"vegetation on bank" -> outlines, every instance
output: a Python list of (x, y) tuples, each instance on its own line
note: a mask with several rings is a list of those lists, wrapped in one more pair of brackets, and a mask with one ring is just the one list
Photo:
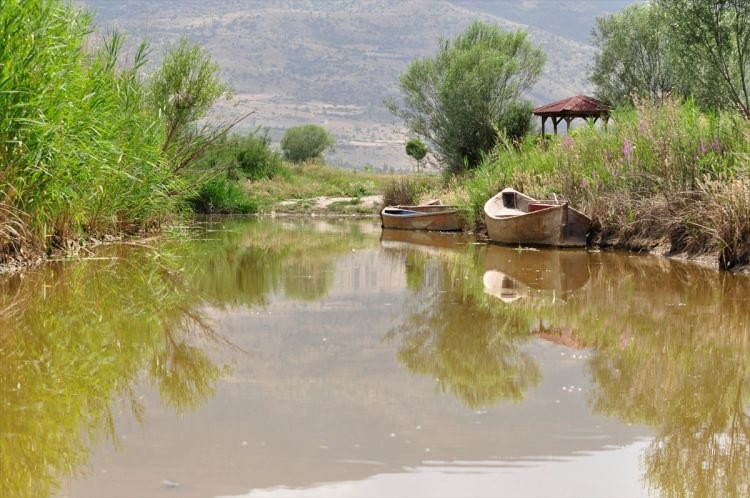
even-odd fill
[(654, 250), (658, 246), (667, 252), (694, 256), (710, 253), (718, 254), (720, 268), (729, 269), (750, 263), (750, 123), (737, 114), (728, 113), (718, 114), (703, 112), (690, 102), (681, 103), (671, 100), (659, 103), (639, 102), (636, 108), (617, 110), (606, 128), (591, 125), (579, 127), (566, 136), (528, 136), (520, 143), (501, 142), (484, 160), (472, 174), (459, 181), (445, 194), (462, 206), (476, 227), (481, 225), (483, 204), (493, 195), (506, 186), (511, 186), (537, 198), (563, 197), (592, 217), (591, 244), (640, 251)]
[(93, 36), (92, 14), (61, 0), (8, 0), (0, 3), (0, 263), (16, 258), (27, 259), (76, 245), (80, 239), (149, 230), (185, 211), (185, 201), (200, 183), (192, 172), (196, 162), (233, 124), (214, 124), (205, 118), (215, 101), (228, 93), (218, 76), (219, 69), (201, 48), (184, 40), (166, 49), (162, 64), (148, 78), (141, 74), (150, 50), (144, 43), (138, 47), (131, 61), (122, 56), (124, 37), (115, 32), (101, 39)]
[[(631, 7), (598, 21), (593, 36), (599, 50), (590, 74), (598, 96), (616, 105), (608, 127), (583, 126), (564, 137), (540, 137), (533, 133), (513, 134), (516, 113), (530, 119), (530, 109), (524, 110), (520, 93), (534, 81), (543, 61), (522, 35), (515, 39), (477, 21), (454, 40), (441, 42), (437, 57), (415, 60), (401, 77), (402, 104), (387, 103), (393, 113), (403, 118), (411, 134), (425, 139), (453, 186), (449, 196), (466, 209), (468, 219), (480, 226), (483, 202), (507, 185), (536, 197), (563, 196), (590, 215), (594, 222), (590, 240), (592, 244), (637, 250), (659, 249), (691, 256), (715, 252), (722, 270), (750, 265), (750, 128), (748, 116), (750, 36), (747, 26), (750, 9), (746, 2), (715, 2), (708, 0), (672, 0)], [(491, 45), (497, 60), (481, 51)], [(516, 82), (505, 93), (505, 82)], [(678, 37), (680, 43), (673, 43), (670, 33)], [(461, 148), (468, 142), (470, 151)]]
[(74, 11), (60, 2), (7, 0), (0, 7), (0, 156), (2, 189), (0, 193), (0, 253), (6, 255), (33, 248), (46, 250), (64, 244), (74, 232), (85, 230), (93, 234), (106, 231), (114, 224), (147, 226), (158, 222), (162, 215), (175, 207), (169, 192), (181, 187), (161, 161), (162, 129), (148, 114), (143, 83), (137, 74), (146, 56), (144, 46), (127, 65), (119, 57), (122, 39), (116, 35), (104, 41), (91, 55), (82, 49), (90, 29), (91, 15)]
[[(405, 151), (421, 167), (428, 153), (445, 175), (391, 176), (326, 167), (322, 154), (336, 141), (318, 124), (289, 128), (278, 151), (274, 149), (267, 131), (262, 126), (244, 134), (229, 134), (238, 120), (214, 125), (207, 117), (214, 103), (230, 91), (218, 76), (219, 68), (201, 48), (184, 40), (166, 48), (162, 64), (147, 78), (143, 73), (149, 48), (142, 44), (130, 61), (120, 56), (124, 40), (117, 32), (97, 42), (92, 39), (92, 15), (60, 0), (7, 0), (0, 7), (0, 264), (16, 257), (25, 259), (76, 245), (79, 240), (123, 233), (141, 233), (188, 213), (250, 213), (275, 211), (280, 201), (296, 200), (290, 211), (310, 210), (315, 197), (349, 197), (348, 210), (366, 195), (384, 195), (385, 204), (408, 204), (435, 197), (462, 206), (475, 226), (481, 230), (483, 203), (508, 184), (535, 197), (565, 197), (593, 218), (592, 244), (639, 250), (663, 249), (690, 255), (715, 252), (723, 269), (750, 264), (750, 127), (746, 110), (747, 81), (735, 77), (746, 69), (750, 34), (736, 28), (736, 18), (750, 12), (740, 4), (716, 14), (716, 24), (701, 27), (703, 33), (719, 32), (721, 45), (685, 39), (681, 50), (670, 50), (663, 66), (671, 71), (655, 83), (606, 65), (613, 60), (646, 60), (664, 47), (661, 37), (670, 25), (690, 22), (705, 2), (655, 3), (648, 7), (635, 7), (598, 21), (595, 33), (600, 52), (591, 75), (599, 93), (620, 104), (606, 127), (585, 124), (564, 137), (539, 137), (530, 127), (530, 105), (521, 95), (538, 78), (545, 56), (520, 33), (505, 33), (497, 26), (476, 22), (453, 40), (442, 40), (437, 57), (414, 60), (400, 80), (403, 99), (386, 105), (405, 122), (412, 136)], [(678, 85), (689, 54), (708, 53), (691, 85)], [(633, 24), (634, 43), (620, 44), (624, 29)], [(707, 85), (717, 81), (714, 100), (705, 99)], [(669, 95), (669, 89), (681, 90), (683, 97)], [(646, 66), (639, 74), (658, 75)]]
[[(256, 204), (258, 212), (269, 213), (278, 209), (280, 202), (288, 201), (288, 211), (302, 211), (313, 206), (314, 199), (320, 197), (341, 197), (350, 199), (341, 205), (343, 211), (357, 211), (357, 206), (364, 196), (379, 195), (394, 178), (390, 175), (365, 171), (353, 171), (329, 166), (321, 161), (313, 160), (302, 163), (285, 163), (280, 174), (275, 177), (241, 184), (246, 197)], [(365, 212), (372, 214), (374, 210), (370, 209)]]

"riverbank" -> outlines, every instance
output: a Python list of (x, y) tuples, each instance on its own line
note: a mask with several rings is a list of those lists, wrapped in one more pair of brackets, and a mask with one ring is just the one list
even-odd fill
[[(383, 195), (370, 195), (361, 197), (349, 197), (339, 196), (333, 197), (321, 196), (310, 199), (299, 199), (280, 201), (269, 212), (259, 213), (260, 216), (287, 216), (294, 217), (301, 216), (334, 217), (346, 216), (359, 217), (378, 217), (383, 205)], [(147, 245), (158, 240), (162, 236), (161, 232), (136, 235), (107, 236), (100, 239), (92, 238), (88, 240), (71, 243), (64, 249), (59, 249), (47, 255), (37, 254), (29, 258), (23, 253), (17, 258), (7, 261), (0, 265), (0, 275), (24, 271), (54, 260), (80, 260), (96, 256), (96, 249), (101, 246), (113, 244), (128, 244)], [(721, 272), (718, 253), (689, 254), (685, 252), (674, 252), (668, 240), (640, 239), (640, 250), (635, 250), (631, 247), (621, 247), (616, 239), (599, 234), (594, 244), (588, 247), (588, 250), (609, 250), (628, 251), (634, 254), (649, 254), (653, 256), (684, 261)], [(750, 265), (742, 265), (732, 269), (729, 273), (750, 275)], [(474, 230), (475, 235), (486, 240), (487, 234), (483, 224), (479, 223)]]
[[(383, 206), (383, 195), (371, 195), (360, 198), (348, 197), (320, 197), (304, 200), (290, 200), (279, 202), (269, 214), (290, 216), (299, 215), (330, 216), (370, 216), (377, 217)], [(617, 231), (606, 227), (599, 227), (593, 244), (589, 246), (589, 250), (618, 250), (641, 254), (649, 254), (653, 256), (690, 262), (713, 270), (720, 271), (720, 253), (708, 253), (691, 254), (685, 251), (674, 251), (672, 244), (667, 238), (653, 239), (642, 237), (636, 242), (630, 239), (627, 244), (623, 244), (616, 235)], [(750, 265), (741, 265), (732, 269), (729, 273), (750, 274)], [(475, 229), (476, 235), (483, 238), (487, 237), (486, 231), (480, 219)]]

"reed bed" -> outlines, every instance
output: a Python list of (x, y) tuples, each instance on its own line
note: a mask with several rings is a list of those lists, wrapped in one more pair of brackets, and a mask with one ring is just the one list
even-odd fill
[(179, 190), (179, 179), (170, 173), (162, 155), (163, 125), (146, 103), (146, 93), (138, 71), (146, 61), (147, 49), (142, 45), (129, 61), (122, 58), (123, 37), (115, 32), (100, 40), (92, 37), (92, 15), (65, 2), (56, 0), (4, 0), (0, 7), (0, 90), (0, 246), (3, 260), (28, 257), (74, 244), (78, 239), (108, 233), (137, 232), (157, 225), (179, 207), (179, 198), (169, 193)]

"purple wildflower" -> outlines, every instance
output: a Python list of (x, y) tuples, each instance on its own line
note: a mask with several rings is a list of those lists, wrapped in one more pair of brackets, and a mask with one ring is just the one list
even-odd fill
[(563, 141), (564, 149), (569, 152), (573, 151), (574, 142), (573, 138), (569, 135), (566, 135)]
[(631, 160), (635, 146), (629, 141), (627, 137), (624, 138), (623, 147), (623, 155), (629, 160)]
[(584, 190), (587, 190), (589, 185), (587, 180), (584, 176), (583, 178), (582, 176), (581, 185)]
[(721, 152), (721, 146), (719, 141), (718, 136), (714, 136), (713, 140), (712, 145), (713, 150), (718, 153)]
[(706, 148), (705, 143), (703, 139), (701, 139), (700, 144), (700, 149), (699, 147), (700, 153), (700, 155), (704, 155), (706, 152)]

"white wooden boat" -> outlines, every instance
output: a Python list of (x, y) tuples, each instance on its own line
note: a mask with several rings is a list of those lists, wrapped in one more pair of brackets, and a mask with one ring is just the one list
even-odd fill
[(484, 210), (486, 227), (490, 240), (501, 244), (544, 245), (562, 247), (585, 247), (591, 221), (589, 217), (569, 206), (568, 201), (556, 200), (536, 200), (511, 188), (506, 188), (485, 203)]

